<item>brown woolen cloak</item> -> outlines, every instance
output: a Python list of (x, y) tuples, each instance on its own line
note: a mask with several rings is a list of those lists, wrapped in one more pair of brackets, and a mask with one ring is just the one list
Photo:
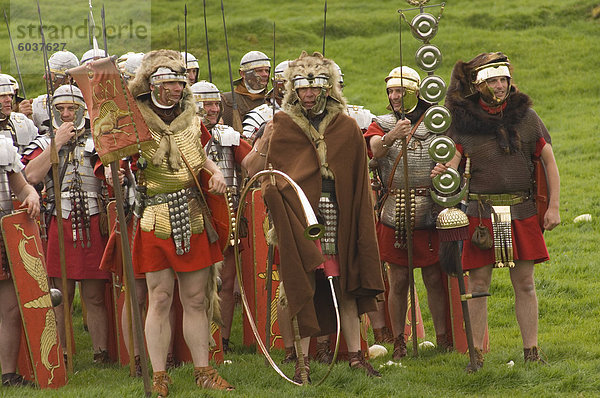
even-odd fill
[[(360, 130), (353, 119), (344, 114), (339, 103), (329, 99), (328, 111), (319, 128), (327, 147), (327, 163), (335, 178), (336, 195), (339, 209), (338, 220), (338, 245), (341, 294), (355, 297), (359, 314), (376, 310), (376, 296), (384, 291), (384, 286), (375, 231), (373, 207), (367, 169), (367, 155), (366, 146)], [(263, 194), (271, 213), (277, 234), (281, 261), (280, 270), (285, 289), (291, 316), (297, 316), (302, 337), (325, 334), (334, 331), (335, 319), (327, 285), (315, 280), (314, 269), (323, 262), (323, 257), (314, 242), (303, 237), (306, 223), (300, 203), (292, 187), (278, 176), (274, 186), (268, 177), (263, 180)], [(322, 182), (320, 164), (315, 145), (303, 130), (308, 128), (308, 121), (297, 108), (292, 111), (276, 113), (273, 120), (273, 131), (268, 150), (266, 164), (289, 175), (304, 191), (313, 209), (317, 214)]]

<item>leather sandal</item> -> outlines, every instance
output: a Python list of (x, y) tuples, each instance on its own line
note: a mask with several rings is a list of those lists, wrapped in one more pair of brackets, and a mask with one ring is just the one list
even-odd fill
[(385, 326), (381, 328), (373, 329), (374, 341), (375, 344), (393, 343), (394, 341), (393, 335), (389, 328)]
[(299, 358), (296, 360), (295, 373), (293, 379), (293, 381), (300, 384), (304, 384), (303, 380), (302, 379), (302, 366), (306, 372), (307, 380), (308, 383), (311, 383), (310, 374), (310, 362), (308, 357), (304, 357), (304, 359), (302, 362)]
[(283, 360), (282, 359), (282, 364), (291, 363), (296, 361), (297, 357), (296, 352), (294, 347), (286, 347), (285, 350), (285, 356)]
[(393, 360), (399, 360), (407, 355), (407, 349), (406, 342), (404, 337), (404, 333), (400, 333), (394, 340), (394, 347), (393, 354), (392, 356)]
[(172, 380), (166, 371), (157, 371), (159, 372), (154, 372), (153, 376), (152, 393), (157, 394), (157, 398), (163, 398), (168, 396), (169, 392), (168, 385), (172, 384)]
[(209, 365), (204, 367), (194, 367), (194, 378), (197, 385), (201, 388), (205, 389), (230, 391), (236, 389), (219, 375), (216, 369)]
[(540, 355), (541, 350), (536, 346), (534, 346), (530, 348), (525, 348), (523, 349), (524, 353), (524, 361), (527, 362), (537, 363), (545, 365), (547, 365), (547, 361), (543, 359)]
[(33, 387), (34, 385), (33, 383), (23, 378), (23, 376), (19, 374), (15, 373), (7, 373), (2, 375), (2, 386), (7, 387)]
[(371, 364), (366, 360), (363, 353), (360, 350), (354, 353), (350, 352), (348, 353), (349, 359), (349, 365), (351, 369), (363, 369), (368, 377), (376, 377), (378, 378), (381, 377), (381, 374), (373, 368)]
[(473, 373), (477, 371), (481, 368), (483, 367), (484, 361), (483, 353), (482, 352), (479, 348), (475, 347), (475, 360), (472, 364), (471, 360), (465, 369), (466, 373)]
[(436, 336), (436, 345), (439, 350), (445, 352), (449, 352), (453, 350), (453, 345), (452, 341), (448, 338), (447, 334), (439, 334), (437, 335)]
[(315, 359), (317, 362), (325, 364), (331, 364), (333, 357), (333, 353), (330, 348), (330, 341), (328, 340), (323, 342), (317, 342), (316, 348)]

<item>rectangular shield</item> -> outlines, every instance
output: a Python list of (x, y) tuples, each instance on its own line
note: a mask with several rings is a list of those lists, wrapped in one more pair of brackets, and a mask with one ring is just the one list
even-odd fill
[[(270, 312), (270, 335), (269, 348), (285, 348), (280, 334), (276, 309), (279, 298), (279, 271), (273, 266), (271, 278), (271, 297), (268, 301), (267, 286), (267, 279), (268, 245), (266, 241), (266, 233), (269, 228), (267, 212), (260, 189), (251, 189), (246, 197), (244, 216), (248, 221), (248, 229), (247, 244), (244, 244), (245, 248), (241, 253), (243, 276), (243, 283), (251, 312), (262, 340), (265, 344), (267, 321), (267, 312)], [(243, 344), (249, 346), (255, 344), (255, 338), (247, 318), (244, 316), (243, 331)]]
[(62, 349), (59, 340), (54, 309), (52, 305), (43, 249), (38, 227), (35, 221), (29, 218), (25, 211), (19, 211), (10, 215), (4, 216), (1, 221), (2, 233), (24, 327), (24, 333), (28, 351), (28, 355), (35, 378), (36, 384), (41, 388), (58, 388), (66, 384), (67, 378)]

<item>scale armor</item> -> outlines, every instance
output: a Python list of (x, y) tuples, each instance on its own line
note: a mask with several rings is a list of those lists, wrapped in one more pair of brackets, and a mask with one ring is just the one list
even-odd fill
[[(140, 230), (147, 232), (154, 231), (154, 235), (161, 239), (167, 239), (172, 236), (178, 256), (190, 251), (190, 235), (204, 232), (204, 220), (199, 202), (197, 198), (198, 192), (194, 185), (194, 181), (187, 167), (183, 167), (177, 170), (172, 169), (168, 164), (166, 156), (157, 167), (150, 161), (144, 171), (144, 179), (142, 183), (146, 192), (136, 199), (136, 214), (140, 214)], [(180, 131), (173, 132), (173, 137), (189, 163), (195, 174), (199, 173), (206, 160), (205, 154), (200, 143), (200, 123), (198, 118), (194, 117), (188, 128)], [(163, 134), (150, 128), (150, 132), (157, 145), (142, 150), (142, 157), (146, 159), (152, 159)]]
[[(437, 136), (432, 133), (421, 122), (407, 145), (410, 182), (411, 209), (412, 229), (430, 229), (434, 227), (433, 208), (434, 204), (429, 192), (432, 185), (430, 174), (435, 164), (430, 157), (428, 151), (430, 143)], [(401, 140), (397, 140), (389, 149), (385, 157), (378, 159), (383, 184), (388, 189), (389, 195), (383, 205), (381, 216), (381, 221), (388, 226), (399, 230), (398, 222), (404, 226), (404, 213), (405, 209), (404, 202), (407, 198), (407, 194), (404, 190), (404, 171), (403, 160), (398, 163), (391, 185), (387, 186), (393, 165), (401, 150)], [(396, 123), (396, 119), (393, 114), (376, 117), (376, 123), (387, 133)]]

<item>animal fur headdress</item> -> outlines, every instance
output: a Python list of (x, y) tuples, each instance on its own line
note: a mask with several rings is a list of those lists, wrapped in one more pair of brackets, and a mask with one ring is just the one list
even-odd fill
[[(317, 152), (321, 165), (321, 174), (327, 178), (333, 178), (333, 174), (327, 165), (327, 145), (323, 139), (323, 135), (328, 125), (341, 113), (345, 111), (346, 105), (340, 84), (341, 77), (335, 64), (332, 60), (324, 58), (322, 54), (315, 52), (309, 56), (304, 50), (299, 58), (290, 62), (284, 73), (286, 93), (283, 100), (283, 109), (304, 132), (310, 138), (315, 142)], [(325, 101), (325, 109), (326, 113), (320, 123), (316, 132), (305, 115), (292, 79), (297, 76), (302, 76), (309, 80), (317, 76), (327, 76), (327, 86), (329, 93)]]
[(132, 94), (135, 98), (145, 94), (150, 93), (150, 76), (160, 67), (166, 67), (177, 73), (184, 74), (186, 73), (184, 61), (179, 52), (173, 50), (161, 49), (159, 50), (155, 50), (145, 54), (143, 57), (139, 68), (134, 79), (130, 82), (129, 87)]
[(173, 136), (173, 132), (185, 128), (191, 118), (195, 116), (195, 107), (189, 86), (184, 87), (181, 103), (183, 113), (176, 118), (170, 125), (166, 125), (150, 107), (140, 100), (151, 92), (150, 85), (150, 77), (159, 67), (166, 67), (179, 74), (185, 74), (186, 70), (183, 58), (179, 52), (172, 50), (161, 49), (152, 51), (144, 55), (135, 77), (129, 84), (129, 88), (134, 98), (138, 99), (138, 106), (148, 125), (162, 135), (158, 148), (152, 158), (153, 164), (159, 165), (166, 156), (171, 168), (177, 170), (183, 166), (182, 157)]
[[(513, 83), (510, 88), (510, 96), (503, 111), (496, 115), (490, 114), (481, 107), (479, 103), (480, 95), (474, 84), (478, 68), (489, 63), (508, 62), (508, 58), (502, 52), (484, 53), (480, 54), (468, 62), (458, 61), (453, 68), (449, 87), (446, 96), (445, 106), (451, 111), (453, 118), (452, 124), (448, 134), (495, 134), (500, 146), (506, 153), (520, 150), (520, 136), (517, 127), (518, 123), (524, 118), (532, 104), (530, 98), (525, 94), (520, 92)], [(512, 76), (512, 65), (508, 66)]]
[(308, 77), (323, 75), (328, 76), (328, 83), (330, 87), (329, 97), (340, 103), (345, 103), (339, 82), (341, 79), (338, 69), (333, 61), (324, 57), (318, 52), (314, 52), (311, 56), (304, 50), (298, 59), (294, 60), (289, 63), (288, 67), (284, 73), (284, 78), (286, 79), (285, 88), (286, 93), (283, 102), (287, 104), (294, 104), (299, 100), (293, 84), (293, 78), (298, 75)]
[[(502, 62), (509, 62), (508, 58), (506, 55), (501, 52), (495, 52), (491, 53), (483, 53), (478, 55), (468, 62), (458, 61), (453, 68), (449, 90), (451, 90), (459, 93), (465, 98), (479, 93), (478, 92), (474, 83), (479, 68), (488, 64)], [(511, 64), (509, 63), (509, 69), (512, 76), (513, 70)]]

